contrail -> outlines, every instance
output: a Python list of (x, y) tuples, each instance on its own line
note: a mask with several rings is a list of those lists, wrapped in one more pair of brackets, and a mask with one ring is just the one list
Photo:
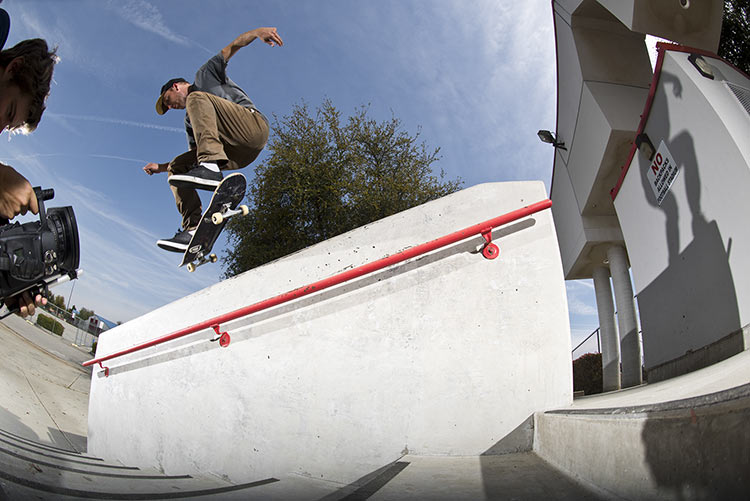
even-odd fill
[(44, 157), (86, 157), (119, 160), (138, 163), (149, 163), (145, 160), (114, 155), (96, 154), (87, 154), (83, 153), (79, 154), (63, 153), (48, 153), (46, 154), (27, 154), (17, 155), (10, 157), (0, 157), (0, 162), (9, 161), (20, 161)]
[(123, 125), (160, 130), (169, 132), (184, 133), (184, 129), (179, 128), (132, 121), (103, 117), (80, 115), (63, 114), (59, 113), (48, 112), (44, 115), (49, 117), (76, 120), (82, 120), (109, 123), (119, 125)]

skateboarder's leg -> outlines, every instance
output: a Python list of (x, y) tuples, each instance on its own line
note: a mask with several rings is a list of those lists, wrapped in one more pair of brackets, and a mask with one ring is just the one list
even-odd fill
[[(182, 228), (185, 230), (192, 230), (197, 226), (200, 220), (202, 212), (201, 201), (195, 189), (187, 187), (178, 187), (170, 185), (178, 210), (182, 216)], [(176, 157), (170, 163), (168, 167), (168, 176), (185, 173), (195, 166), (197, 161), (195, 150), (191, 150)]]
[(187, 97), (186, 110), (190, 118), (197, 145), (197, 155), (199, 162), (209, 162), (216, 163), (223, 169), (233, 170), (244, 167), (252, 162), (259, 154), (265, 146), (269, 133), (268, 125), (260, 113), (205, 92), (193, 92)]

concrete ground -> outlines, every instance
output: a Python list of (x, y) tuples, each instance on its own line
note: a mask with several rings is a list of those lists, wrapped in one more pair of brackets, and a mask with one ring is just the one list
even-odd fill
[[(211, 497), (226, 499), (375, 499), (391, 500), (412, 499), (561, 499), (602, 499), (545, 462), (532, 452), (500, 456), (470, 457), (427, 457), (409, 456), (349, 486), (333, 484), (295, 475), (280, 475), (276, 481), (235, 492), (215, 493)], [(91, 370), (82, 368), (80, 364), (91, 357), (87, 350), (72, 345), (67, 341), (15, 315), (0, 322), (0, 379), (6, 387), (0, 394), (0, 429), (6, 442), (20, 444), (27, 451), (31, 447), (16, 440), (25, 439), (70, 451), (86, 453), (87, 416)], [(83, 499), (78, 481), (68, 473), (65, 482), (60, 481), (48, 457), (30, 460), (34, 455), (20, 450), (26, 461), (4, 458), (7, 468), (22, 472), (34, 467), (34, 482), (10, 483), (1, 482), (0, 499), (26, 498), (30, 496), (41, 499)], [(108, 493), (105, 498), (116, 499), (120, 480), (102, 476), (95, 490)], [(195, 493), (210, 486), (207, 482), (194, 479)], [(38, 466), (49, 462), (43, 474)], [(44, 479), (52, 479), (46, 488)], [(6, 444), (3, 449), (16, 450)], [(129, 496), (121, 490), (119, 496)]]
[[(471, 500), (476, 499), (605, 499), (611, 496), (601, 491), (593, 492), (531, 452), (492, 456), (464, 457), (424, 457), (408, 455), (350, 485), (335, 484), (297, 475), (280, 474), (275, 478), (251, 485), (235, 486), (224, 482), (215, 475), (204, 477), (165, 477), (139, 470), (134, 478), (131, 465), (107, 465), (81, 455), (71, 462), (65, 451), (86, 453), (87, 416), (91, 371), (80, 364), (92, 357), (87, 351), (16, 316), (0, 321), (0, 380), (5, 385), (0, 397), (0, 499), (82, 499), (98, 496), (88, 491), (94, 489), (108, 499), (126, 499), (136, 495), (143, 499), (160, 499), (164, 493), (181, 489), (184, 498), (241, 499), (376, 499), (380, 500), (431, 499)], [(713, 366), (670, 380), (611, 393), (581, 398), (561, 412), (641, 406), (691, 398), (740, 386), (750, 381), (750, 350)], [(124, 468), (123, 475), (97, 473), (96, 468)], [(35, 442), (51, 449), (40, 449), (24, 439)], [(80, 466), (95, 462), (96, 467)], [(91, 485), (92, 476), (99, 479)]]
[(0, 323), (0, 381), (5, 385), (0, 395), (0, 429), (35, 441), (78, 452), (86, 451), (88, 400), (91, 375), (91, 370), (81, 366), (82, 362), (90, 358), (90, 354), (55, 335), (12, 314)]

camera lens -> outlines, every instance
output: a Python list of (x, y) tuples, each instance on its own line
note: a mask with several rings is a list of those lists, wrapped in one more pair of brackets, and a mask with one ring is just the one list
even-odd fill
[(50, 208), (47, 213), (47, 222), (55, 241), (54, 249), (55, 249), (57, 265), (60, 270), (65, 273), (73, 271), (77, 269), (79, 265), (80, 256), (79, 237), (76, 219), (72, 207), (60, 207)]

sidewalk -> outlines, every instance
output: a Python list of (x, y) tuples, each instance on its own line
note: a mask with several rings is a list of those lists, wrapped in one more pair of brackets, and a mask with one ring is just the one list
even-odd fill
[(81, 367), (80, 363), (91, 358), (87, 351), (77, 348), (62, 338), (24, 320), (15, 315), (0, 321), (0, 380), (5, 385), (0, 395), (0, 429), (31, 440), (78, 452), (86, 451), (87, 419), (91, 370)]

